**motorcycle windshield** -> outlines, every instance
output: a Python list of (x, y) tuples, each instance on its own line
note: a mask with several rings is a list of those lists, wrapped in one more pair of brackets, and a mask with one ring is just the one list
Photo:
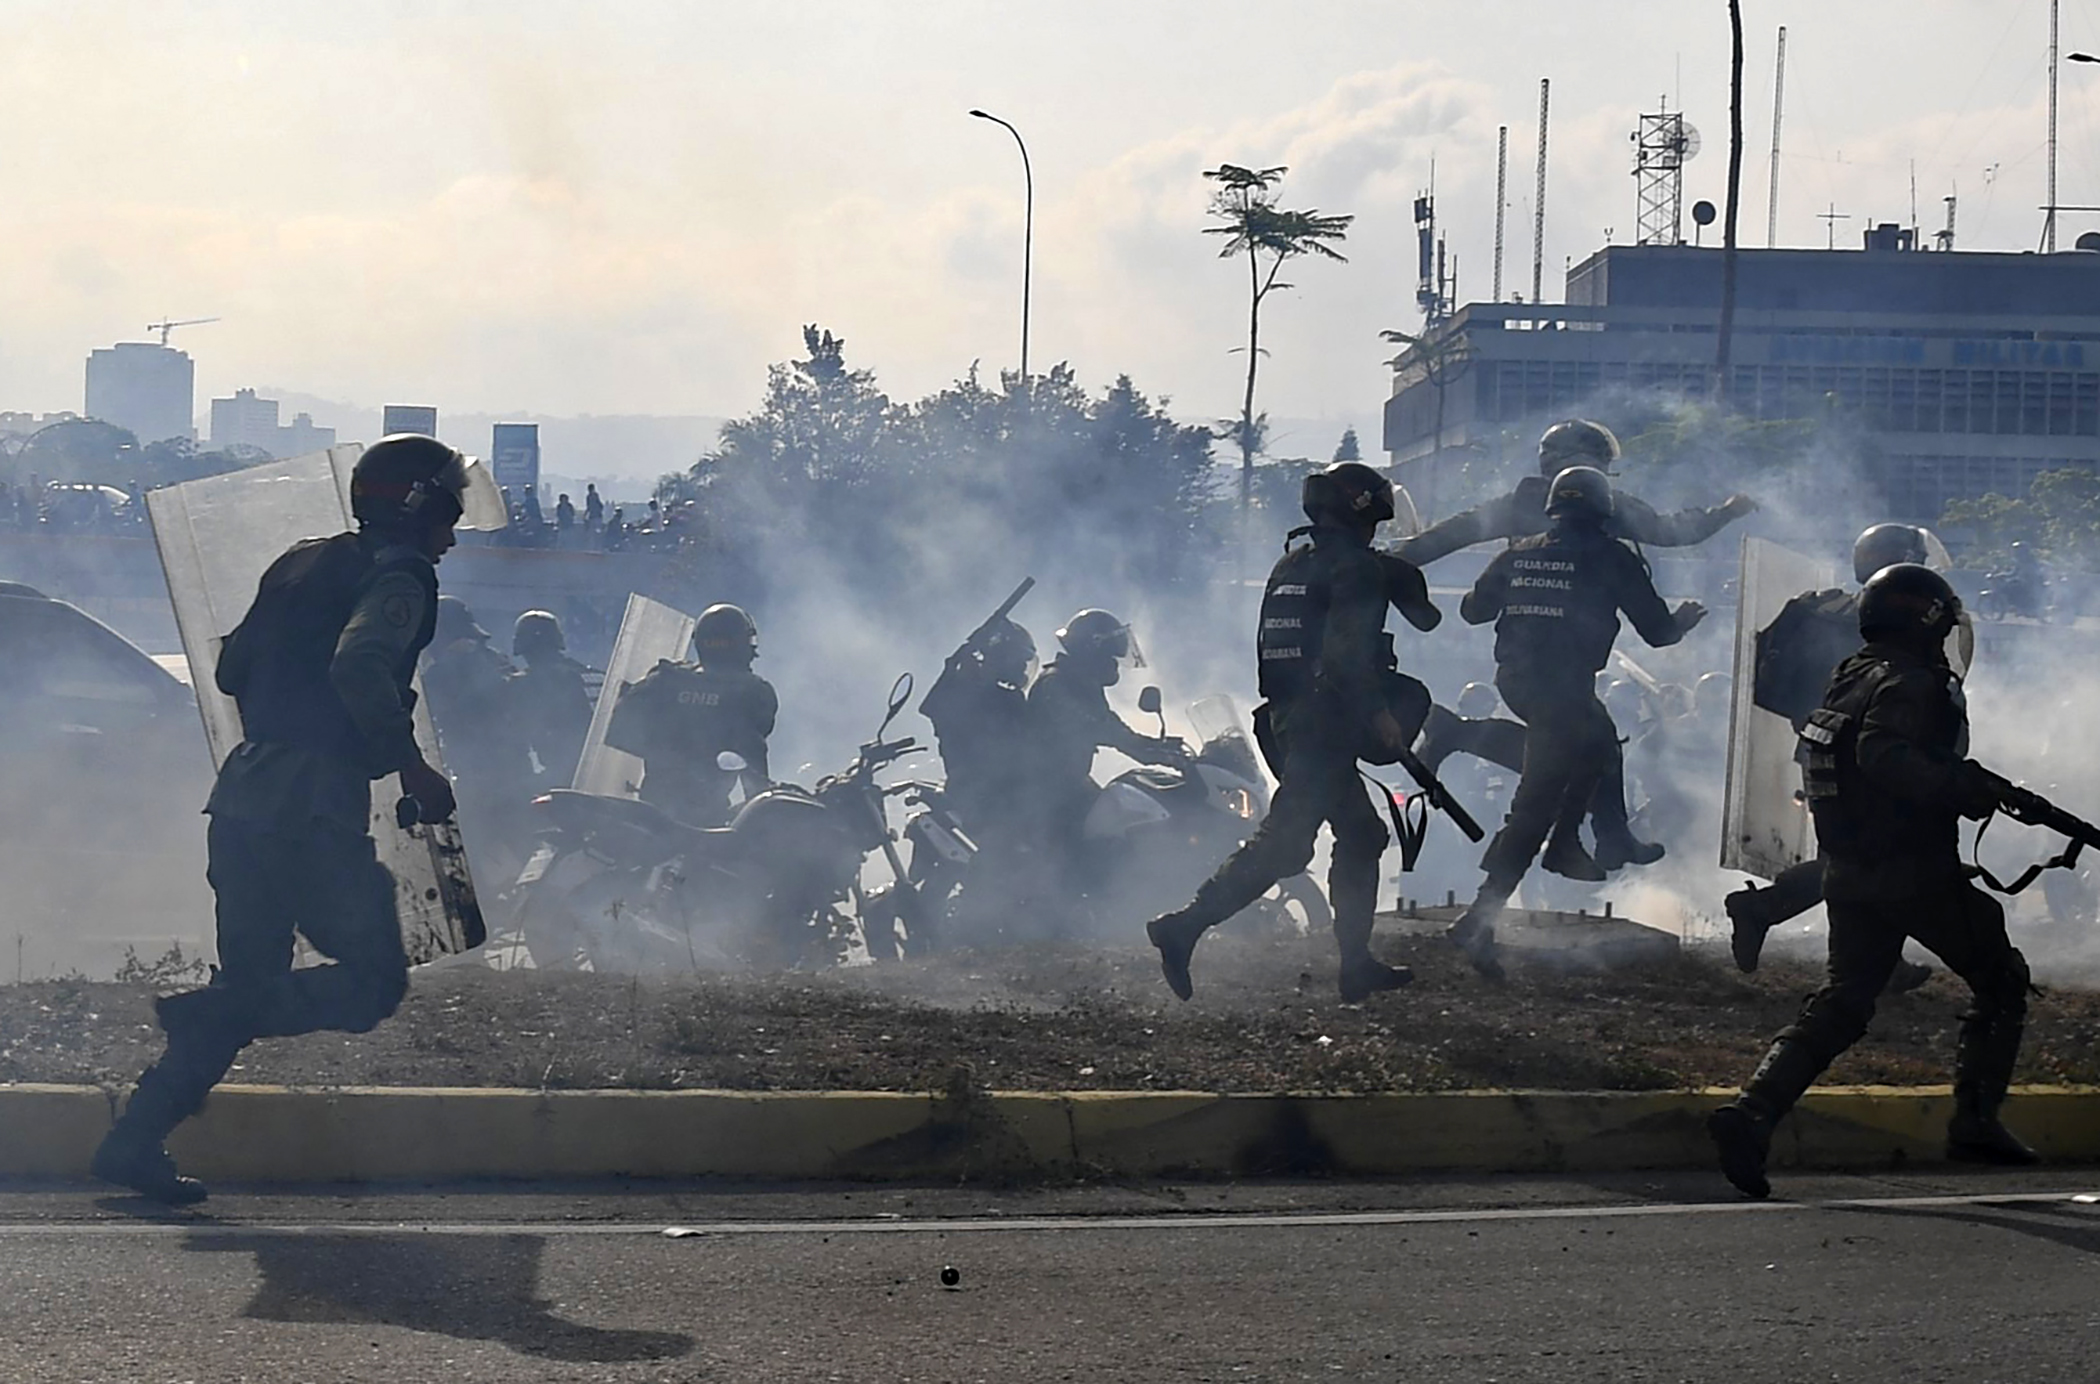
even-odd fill
[(1206, 744), (1226, 734), (1245, 731), (1235, 701), (1229, 695), (1217, 694), (1199, 700), (1188, 708), (1188, 719), (1199, 744)]
[[(350, 445), (149, 491), (147, 506), (214, 765), (221, 764), (243, 737), (240, 716), (233, 700), (218, 690), (214, 674), (222, 638), (245, 616), (265, 569), (297, 540), (341, 533), (354, 526), (348, 508), (348, 475), (362, 447)], [(483, 924), (455, 824), (404, 831), (396, 824), (394, 783), (388, 779), (370, 818), (380, 859), (393, 874), (402, 934), (411, 962), (424, 962), (477, 945)], [(419, 697), (414, 717), (416, 737), (426, 761), (442, 770), (442, 760), (424, 700)]]
[(636, 798), (643, 768), (641, 758), (606, 744), (606, 733), (620, 695), (662, 661), (682, 659), (688, 650), (696, 618), (672, 607), (639, 594), (630, 594), (594, 710), (573, 783), (575, 790), (606, 796)]

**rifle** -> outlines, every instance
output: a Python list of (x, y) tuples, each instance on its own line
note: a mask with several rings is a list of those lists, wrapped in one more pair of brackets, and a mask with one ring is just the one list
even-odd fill
[[(2024, 891), (2044, 871), (2054, 868), (2076, 869), (2081, 850), (2089, 846), (2100, 849), (2100, 828), (2051, 803), (2048, 799), (1984, 769), (1982, 774), (1994, 796), (1996, 810), (2018, 822), (2051, 830), (2068, 839), (2067, 847), (2054, 858), (2031, 866), (2008, 888), (1979, 864), (1975, 867), (1979, 876), (1993, 889), (2012, 896)], [(1983, 828), (1978, 829), (1979, 846)]]
[(1396, 761), (1420, 787), (1430, 805), (1446, 814), (1470, 841), (1479, 842), (1484, 838), (1484, 830), (1441, 782), (1434, 772), (1411, 751), (1401, 750)]
[(1027, 575), (1000, 604), (989, 617), (974, 629), (947, 661), (948, 666), (954, 666), (971, 649), (987, 636), (993, 629), (1004, 621), (1036, 584), (1036, 579)]

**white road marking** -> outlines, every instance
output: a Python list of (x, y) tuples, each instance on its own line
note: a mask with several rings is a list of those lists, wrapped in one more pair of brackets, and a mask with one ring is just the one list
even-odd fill
[(301, 1237), (326, 1235), (567, 1236), (691, 1237), (1102, 1231), (1169, 1231), (1332, 1228), (1747, 1214), (1777, 1214), (1827, 1210), (1923, 1209), (1965, 1207), (2089, 1206), (2080, 1193), (2056, 1191), (1790, 1201), (1733, 1201), (1709, 1203), (1526, 1207), (1346, 1212), (1174, 1213), (1156, 1215), (885, 1218), (714, 1221), (666, 1225), (660, 1222), (479, 1221), (471, 1222), (229, 1222), (171, 1212), (166, 1219), (0, 1223), (0, 1239), (93, 1236)]

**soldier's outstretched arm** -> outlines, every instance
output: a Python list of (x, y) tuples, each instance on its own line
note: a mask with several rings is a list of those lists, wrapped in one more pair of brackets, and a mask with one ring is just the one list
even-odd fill
[(1471, 509), (1454, 514), (1423, 531), (1392, 546), (1390, 553), (1420, 568), (1459, 550), (1484, 542), (1518, 536), (1513, 520), (1513, 495), (1502, 495)]
[(1687, 600), (1672, 611), (1656, 589), (1645, 563), (1629, 549), (1612, 543), (1607, 550), (1618, 555), (1613, 561), (1617, 564), (1618, 604), (1642, 639), (1653, 647), (1665, 647), (1676, 644), (1702, 620), (1707, 611), (1699, 602)]
[(1425, 632), (1435, 629), (1442, 619), (1442, 613), (1431, 599), (1426, 579), (1420, 568), (1413, 563), (1389, 553), (1382, 553), (1377, 556), (1385, 578), (1385, 593), (1387, 601), (1416, 629)]
[(1508, 591), (1509, 559), (1506, 553), (1496, 557), (1483, 571), (1472, 588), (1461, 601), (1460, 615), (1468, 624), (1479, 625), (1492, 622), (1499, 617), (1506, 603)]
[(1735, 494), (1718, 506), (1688, 508), (1663, 515), (1638, 497), (1622, 492), (1616, 492), (1613, 530), (1618, 535), (1646, 546), (1665, 547), (1691, 546), (1704, 542), (1735, 520), (1754, 511), (1757, 503), (1747, 495)]

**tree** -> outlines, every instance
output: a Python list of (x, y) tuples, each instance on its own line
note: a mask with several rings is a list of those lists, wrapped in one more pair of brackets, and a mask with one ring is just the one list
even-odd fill
[(1242, 413), (1232, 432), (1242, 454), (1240, 501), (1243, 512), (1250, 502), (1255, 455), (1262, 436), (1254, 405), (1259, 357), (1260, 308), (1269, 293), (1294, 286), (1279, 279), (1280, 270), (1289, 259), (1313, 254), (1344, 263), (1347, 259), (1328, 243), (1344, 240), (1352, 215), (1326, 215), (1314, 210), (1287, 210), (1274, 205), (1278, 187), (1287, 169), (1284, 165), (1257, 170), (1225, 163), (1203, 175), (1217, 184), (1209, 211), (1221, 224), (1205, 227), (1204, 233), (1228, 237), (1219, 258), (1247, 257), (1250, 279), (1247, 367)]
[(1331, 459), (1333, 463), (1338, 463), (1362, 460), (1362, 455), (1358, 435), (1353, 427), (1347, 427), (1339, 441)]
[(2011, 563), (2010, 543), (2023, 540), (2051, 562), (2088, 571), (2100, 566), (2100, 475), (2074, 466), (2038, 474), (2025, 497), (2015, 498), (1993, 493), (1971, 500), (1949, 502), (1940, 523), (1950, 533), (1967, 537), (1966, 566), (2001, 567)]

